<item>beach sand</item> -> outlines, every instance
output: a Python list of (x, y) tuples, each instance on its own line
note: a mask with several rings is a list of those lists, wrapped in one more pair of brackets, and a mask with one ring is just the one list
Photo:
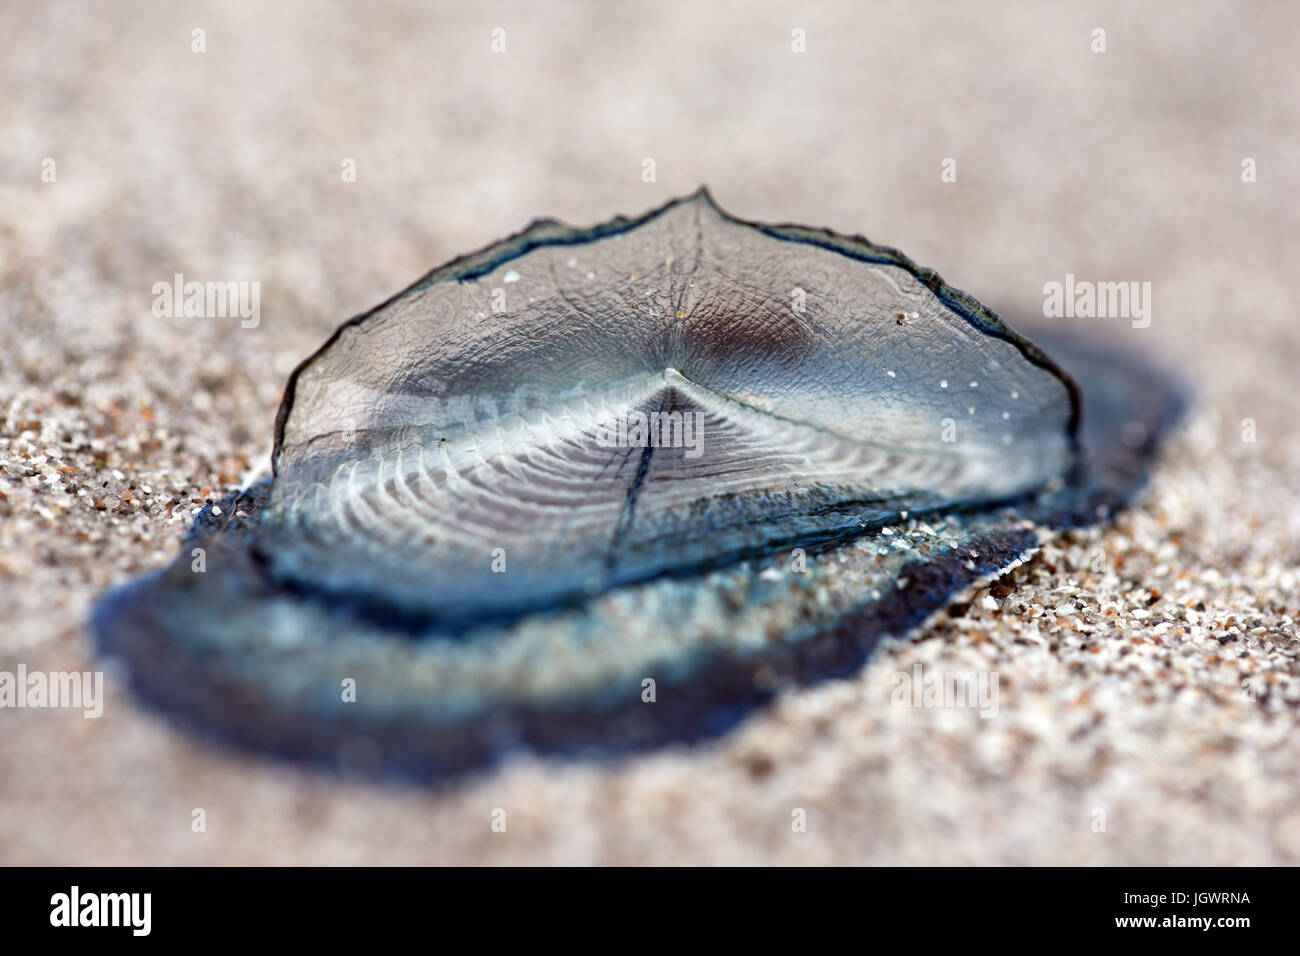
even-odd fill
[[(1066, 280), (1151, 282), (1149, 326), (1120, 317), (1049, 320), (1153, 358), (1190, 386), (1194, 403), (1140, 503), (1109, 526), (1071, 534), (905, 641), (889, 643), (856, 676), (787, 695), (718, 741), (607, 764), (526, 759), (434, 789), (343, 779), (212, 746), (141, 707), (110, 673), (103, 717), (72, 710), (0, 709), (0, 863), (794, 863), (1275, 864), (1300, 862), (1299, 419), (1293, 387), (1300, 349), (1293, 299), (1300, 221), (1300, 9), (1281, 3), (878, 4), (258, 4), (5, 3), (0, 16), (0, 671), (98, 670), (85, 622), (98, 594), (172, 559), (195, 513), (264, 469), (286, 375), (337, 327), (441, 263), (549, 215), (578, 225), (644, 211), (707, 182), (724, 208), (748, 219), (810, 223), (896, 246), (1009, 318), (1043, 321), (1043, 285)], [(174, 277), (260, 282), (260, 320), (154, 317), (154, 285)], [(892, 704), (895, 674), (928, 669), (997, 673), (998, 714)], [(494, 809), (508, 811), (506, 833), (491, 830)]]

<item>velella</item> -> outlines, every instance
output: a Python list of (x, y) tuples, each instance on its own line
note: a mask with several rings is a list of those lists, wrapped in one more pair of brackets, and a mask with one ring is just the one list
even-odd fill
[[(564, 754), (613, 754), (719, 734), (782, 690), (853, 671), (882, 637), (904, 635), (966, 586), (1027, 558), (1046, 529), (1102, 519), (1129, 499), (1178, 400), (1130, 360), (1081, 343), (1060, 342), (1084, 385), (987, 308), (895, 250), (817, 229), (749, 223), (723, 212), (703, 190), (643, 216), (579, 230), (543, 219), (519, 234), (440, 268), (341, 329), (291, 376), (276, 424), (273, 476), (198, 518), (183, 554), (168, 568), (107, 595), (94, 617), (101, 648), (123, 661), (140, 696), (205, 732), (248, 747), (329, 764), (434, 778), (481, 765), (520, 748)], [(1152, 440), (1137, 449), (1118, 440), (1121, 423), (1139, 419)], [(1095, 416), (1083, 415), (1090, 378), (1108, 383)]]

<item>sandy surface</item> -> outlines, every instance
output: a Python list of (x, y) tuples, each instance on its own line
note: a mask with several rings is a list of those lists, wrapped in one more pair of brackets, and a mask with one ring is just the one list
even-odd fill
[[(813, 223), (895, 245), (1009, 316), (1041, 316), (1043, 283), (1078, 278), (1152, 282), (1152, 321), (1057, 319), (1168, 363), (1196, 390), (1196, 405), (1141, 503), (1111, 528), (1073, 535), (910, 640), (887, 647), (858, 676), (789, 696), (710, 746), (657, 753), (614, 766), (525, 761), (433, 791), (329, 778), (195, 742), (113, 688), (97, 721), (70, 710), (0, 710), (0, 863), (464, 862), (1283, 863), (1300, 861), (1300, 665), (1295, 623), (1300, 542), (1300, 426), (1293, 385), (1300, 349), (1293, 300), (1300, 185), (1300, 10), (1280, 4), (948, 4), (595, 4), (222, 4), (5, 4), (0, 13), (0, 671), (96, 668), (83, 623), (101, 590), (166, 562), (196, 510), (264, 463), (286, 374), (339, 324), (453, 255), (485, 245), (544, 213), (578, 224), (641, 211), (707, 181), (723, 206), (746, 218)], [(261, 282), (261, 321), (155, 318), (152, 285), (173, 277)], [(938, 671), (996, 671), (1002, 691), (998, 715), (892, 704), (893, 676), (919, 662)], [(807, 53), (791, 52), (793, 28), (807, 30)], [(957, 182), (940, 182), (943, 159), (956, 159)], [(493, 809), (507, 810), (507, 832), (491, 832)], [(1106, 53), (1091, 52), (1093, 28), (1106, 29)], [(207, 832), (191, 831), (193, 809), (206, 810)], [(490, 51), (495, 27), (505, 28), (506, 52)], [(807, 832), (792, 832), (794, 809), (807, 811)], [(1241, 182), (1246, 157), (1256, 160), (1257, 182)], [(346, 158), (356, 160), (357, 182), (341, 181)], [(193, 28), (205, 29), (206, 52), (193, 52)]]

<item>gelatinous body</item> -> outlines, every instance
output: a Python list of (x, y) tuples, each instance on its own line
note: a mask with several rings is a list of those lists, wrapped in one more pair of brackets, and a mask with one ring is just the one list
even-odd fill
[[(194, 538), (217, 553), (201, 576), (182, 562), (107, 599), (96, 620), (106, 648), (131, 662), (141, 692), (207, 728), (269, 750), (429, 775), (475, 765), (517, 745), (553, 750), (615, 750), (713, 734), (786, 681), (805, 681), (856, 667), (880, 635), (905, 632), (961, 587), (1031, 553), (1039, 538), (1029, 521), (1092, 520), (1087, 512), (1123, 503), (1147, 448), (1110, 455), (1107, 427), (1081, 446), (1079, 391), (1053, 361), (972, 299), (888, 248), (815, 230), (745, 223), (725, 214), (702, 192), (643, 217), (577, 231), (550, 221), (442, 268), (341, 330), (292, 376), (277, 424), (274, 480), (243, 494), (244, 521), (200, 520)], [(1109, 416), (1148, 415), (1155, 436), (1172, 403), (1127, 408), (1122, 387)], [(677, 695), (673, 706), (646, 707), (645, 687)], [(1078, 352), (1083, 370), (1125, 367)]]

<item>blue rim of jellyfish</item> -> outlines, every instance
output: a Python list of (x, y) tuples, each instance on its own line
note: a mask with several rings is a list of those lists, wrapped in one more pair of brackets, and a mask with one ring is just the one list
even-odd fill
[[(373, 778), (437, 785), (476, 771), (489, 771), (513, 755), (528, 753), (550, 758), (605, 761), (629, 757), (674, 744), (696, 745), (728, 733), (786, 690), (853, 675), (868, 661), (883, 638), (904, 636), (968, 586), (1029, 556), (1040, 542), (1034, 530), (1011, 527), (908, 563), (899, 574), (905, 585), (853, 608), (832, 624), (800, 640), (778, 642), (753, 655), (710, 652), (693, 659), (683, 674), (659, 679), (659, 693), (672, 695), (673, 705), (648, 710), (636, 692), (615, 703), (607, 693), (554, 702), (505, 701), (465, 718), (449, 720), (434, 709), (386, 715), (337, 706), (331, 710), (307, 709), (246, 687), (235, 670), (216, 668), (153, 617), (155, 589), (165, 586), (171, 566), (113, 590), (100, 601), (92, 620), (101, 651), (128, 661), (130, 688), (145, 702), (214, 744), (276, 757), (329, 772), (343, 772)], [(369, 741), (375, 754), (360, 760), (346, 742)], [(258, 589), (267, 582), (236, 573), (236, 585)], [(215, 520), (208, 505), (196, 526)], [(187, 545), (205, 541), (197, 527)], [(776, 682), (760, 679), (764, 672), (779, 675)]]
[(701, 202), (727, 222), (745, 226), (777, 240), (815, 246), (863, 263), (900, 267), (929, 289), (944, 306), (967, 321), (978, 332), (1013, 344), (1027, 360), (1051, 373), (1065, 386), (1070, 402), (1070, 416), (1066, 426), (1067, 439), (1077, 458), (1082, 407), (1081, 391), (1072, 378), (1040, 348), (1009, 326), (1003, 319), (966, 292), (949, 285), (934, 270), (920, 266), (895, 248), (877, 245), (862, 236), (844, 236), (828, 230), (789, 224), (766, 224), (735, 217), (719, 206), (705, 185), (687, 196), (676, 198), (643, 215), (631, 218), (621, 216), (591, 227), (572, 227), (551, 218), (536, 219), (521, 232), (433, 269), (411, 285), (371, 309), (341, 324), (322, 345), (291, 372), (276, 418), (272, 462), (273, 474), (277, 474), (285, 426), (293, 409), (298, 379), (316, 360), (332, 349), (345, 331), (359, 325), (397, 301), (443, 282), (468, 282), (488, 274), (508, 263), (542, 247), (579, 245), (627, 233), (681, 206)]

